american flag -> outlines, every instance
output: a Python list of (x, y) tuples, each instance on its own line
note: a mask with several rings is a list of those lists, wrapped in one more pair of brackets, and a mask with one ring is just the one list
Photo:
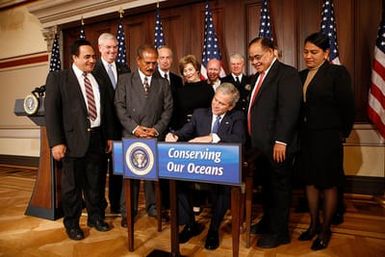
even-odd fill
[(385, 19), (383, 13), (383, 17), (379, 27), (378, 34), (374, 50), (374, 57), (372, 71), (371, 82), (371, 86), (369, 91), (368, 102), (368, 115), (370, 119), (377, 128), (384, 141), (385, 137)]
[(160, 3), (158, 3), (156, 11), (155, 27), (154, 36), (154, 40), (155, 48), (157, 48), (157, 49), (162, 46), (165, 45), (164, 35), (163, 30), (163, 28), (160, 17), (159, 4)]
[(84, 22), (82, 17), (81, 19), (81, 24), (80, 33), (80, 37), (78, 38), (83, 39), (85, 40), (86, 38), (84, 26)]
[(337, 39), (336, 24), (334, 14), (334, 6), (332, 0), (325, 0), (323, 6), (322, 5), (322, 10), (321, 17), (322, 15), (321, 26), (321, 32), (329, 37), (330, 51), (329, 61), (334, 64), (338, 64), (339, 65), (341, 64), (339, 58)]
[(268, 38), (272, 41), (274, 41), (273, 34), (272, 26), (269, 11), (268, 0), (265, 0), (260, 10), (261, 15), (260, 17), (259, 36), (260, 37), (264, 38)]
[[(221, 55), (216, 34), (215, 28), (213, 22), (211, 10), (208, 1), (206, 1), (205, 8), (205, 17), (204, 38), (204, 42), (202, 56), (201, 74), (206, 80), (207, 78), (207, 72), (206, 68), (207, 64), (210, 59), (214, 59), (221, 60)], [(226, 75), (222, 67), (221, 68), (220, 77), (224, 77)]]
[(53, 71), (60, 71), (61, 69), (60, 50), (58, 38), (58, 36), (56, 32), (51, 52), (50, 63), (50, 72)]
[(118, 49), (117, 63), (126, 64), (126, 51), (125, 38), (124, 25), (123, 27), (122, 19), (120, 19), (120, 21), (118, 25), (117, 33)]

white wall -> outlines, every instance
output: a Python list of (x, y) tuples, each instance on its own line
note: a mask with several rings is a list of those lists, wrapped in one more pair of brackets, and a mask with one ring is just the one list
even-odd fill
[[(15, 99), (22, 98), (29, 94), (34, 88), (44, 84), (48, 70), (48, 62), (41, 62), (32, 64), (15, 66), (6, 68), (0, 68), (0, 154), (8, 155), (39, 156), (40, 141), (39, 136), (39, 128), (26, 117), (18, 117), (13, 112)], [(41, 25), (38, 19), (29, 13), (26, 7), (24, 6), (0, 12), (0, 63), (8, 63), (12, 61), (29, 58), (38, 55), (45, 55), (47, 50), (47, 45), (41, 32)]]

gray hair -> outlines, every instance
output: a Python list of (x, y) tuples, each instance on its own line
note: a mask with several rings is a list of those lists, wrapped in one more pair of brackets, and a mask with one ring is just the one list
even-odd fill
[(102, 45), (104, 41), (109, 40), (113, 40), (117, 42), (117, 39), (113, 34), (109, 33), (103, 33), (99, 36), (98, 41), (98, 45)]
[(232, 95), (232, 106), (235, 106), (238, 101), (240, 97), (240, 95), (238, 89), (231, 83), (225, 82), (221, 84), (216, 90), (218, 93), (218, 91), (226, 95)]
[(233, 59), (239, 59), (243, 60), (244, 63), (245, 61), (245, 60), (244, 56), (238, 53), (235, 53), (229, 56), (231, 57), (229, 58), (230, 60)]

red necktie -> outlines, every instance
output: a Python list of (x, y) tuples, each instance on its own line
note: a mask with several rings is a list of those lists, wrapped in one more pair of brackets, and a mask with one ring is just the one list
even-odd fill
[(95, 102), (94, 95), (91, 83), (87, 76), (87, 73), (83, 73), (84, 78), (84, 82), (86, 93), (87, 102), (88, 108), (88, 113), (91, 120), (93, 121), (96, 119), (97, 115), (96, 106)]
[(258, 84), (256, 86), (255, 91), (251, 100), (250, 103), (247, 119), (248, 127), (248, 132), (250, 136), (251, 134), (251, 109), (254, 104), (256, 97), (257, 96), (263, 81), (265, 73), (263, 71), (261, 74), (260, 72)]

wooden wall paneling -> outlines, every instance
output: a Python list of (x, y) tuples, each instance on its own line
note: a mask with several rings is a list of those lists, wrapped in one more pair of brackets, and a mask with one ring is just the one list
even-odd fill
[[(257, 1), (259, 2), (252, 1), (254, 2), (248, 2), (245, 4), (246, 12), (246, 60), (248, 56), (248, 51), (247, 46), (250, 41), (254, 38), (258, 36), (259, 32), (260, 10), (260, 9), (262, 5), (262, 1)], [(255, 69), (251, 66), (249, 61), (247, 61), (247, 74), (251, 75), (255, 73)]]
[(354, 57), (354, 74), (352, 74), (352, 78), (354, 86), (354, 91), (356, 103), (356, 121), (364, 122), (368, 122), (367, 113), (367, 109), (368, 91), (370, 86), (371, 72), (375, 41), (376, 40), (378, 27), (381, 19), (382, 1), (380, 0), (374, 0), (372, 1), (355, 1), (356, 5), (354, 12), (355, 25), (354, 30), (355, 36), (354, 41), (355, 41), (353, 53)]
[(179, 74), (178, 64), (179, 60), (183, 55), (183, 44), (182, 44), (184, 36), (183, 23), (183, 15), (181, 15), (181, 8), (178, 12), (169, 12), (165, 13), (161, 12), (161, 18), (163, 27), (163, 31), (165, 36), (165, 41), (166, 45), (172, 49), (173, 53), (173, 63), (171, 69), (174, 73)]
[(273, 24), (273, 31), (275, 35), (276, 43), (278, 47), (282, 52), (281, 61), (289, 65), (296, 67), (298, 66), (297, 41), (297, 37), (294, 35), (297, 35), (297, 16), (295, 15), (296, 5), (296, 0), (275, 0), (270, 2), (270, 8), (271, 12), (270, 14)]
[[(215, 1), (211, 3), (210, 4), (210, 5), (212, 13), (213, 22), (218, 40), (218, 46), (221, 52), (221, 57), (223, 65), (223, 67), (226, 73), (228, 72), (227, 64), (228, 60), (228, 53), (226, 50), (227, 41), (225, 36), (226, 32), (230, 34), (230, 29), (227, 27), (225, 27), (225, 9), (226, 3), (223, 2), (225, 1)], [(203, 49), (203, 40), (202, 43), (202, 48), (201, 52)]]
[(312, 33), (316, 32), (320, 30), (321, 15), (322, 5), (322, 0), (297, 0), (297, 4), (298, 8), (297, 7), (298, 25), (297, 23), (298, 31), (298, 37), (297, 41), (298, 41), (297, 47), (298, 51), (298, 69), (301, 70), (306, 68), (303, 59), (303, 51), (304, 41), (306, 37)]
[(229, 58), (233, 53), (238, 53), (246, 57), (246, 41), (245, 37), (246, 33), (245, 18), (245, 12), (244, 3), (241, 1), (236, 1), (228, 0), (223, 2), (222, 6), (223, 10), (222, 20), (223, 18), (223, 41), (221, 51), (222, 49), (222, 62), (224, 67), (227, 72), (229, 72)]
[[(145, 20), (140, 20), (136, 17), (133, 17), (129, 20), (126, 32), (126, 46), (127, 56), (127, 60), (132, 71), (133, 71), (137, 68), (136, 61), (136, 51), (137, 47), (145, 42), (146, 42), (146, 38), (145, 33), (142, 32), (145, 30)], [(129, 35), (127, 38), (127, 34)]]

